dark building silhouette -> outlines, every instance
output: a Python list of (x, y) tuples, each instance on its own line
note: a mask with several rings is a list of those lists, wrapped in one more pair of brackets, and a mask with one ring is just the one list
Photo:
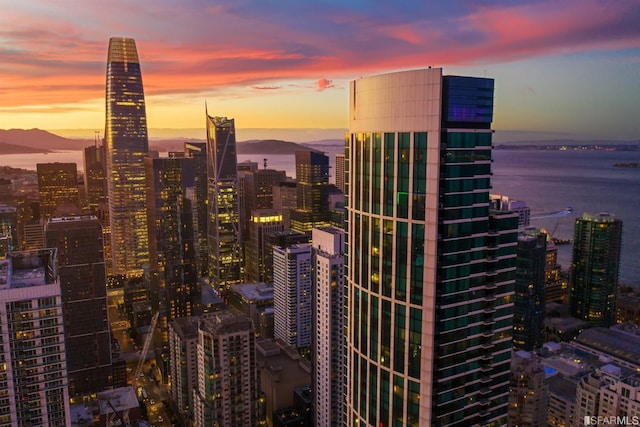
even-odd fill
[(329, 220), (330, 215), (329, 210), (328, 190), (329, 182), (329, 158), (325, 154), (315, 151), (296, 151), (295, 155), (296, 161), (297, 201), (297, 208), (291, 214), (291, 230), (311, 235), (311, 229), (330, 225)]
[(57, 248), (57, 264), (62, 296), (70, 395), (86, 395), (98, 392), (113, 386), (112, 379), (112, 359), (111, 336), (107, 314), (106, 274), (102, 243), (102, 227), (95, 216), (79, 216), (75, 217), (51, 218), (45, 226), (46, 247)]
[(285, 230), (291, 230), (291, 212), (297, 208), (297, 184), (295, 180), (287, 179), (286, 181), (280, 182), (273, 186), (273, 192), (272, 196), (273, 200), (273, 208), (282, 212), (283, 218), (283, 225)]
[(516, 281), (515, 281), (513, 346), (515, 350), (523, 350), (530, 351), (541, 347), (543, 343), (545, 304), (545, 271), (547, 234), (533, 228), (528, 228), (518, 234), (518, 244), (516, 264)]
[(148, 261), (148, 243), (144, 159), (148, 154), (148, 140), (144, 94), (140, 66), (135, 42), (132, 38), (114, 37), (109, 40), (106, 79), (106, 125), (105, 136), (109, 214), (114, 274), (140, 275)]
[(575, 220), (573, 251), (569, 285), (571, 316), (587, 321), (593, 326), (602, 326), (607, 327), (615, 324), (615, 302), (618, 285), (618, 278), (622, 237), (622, 221), (607, 213), (587, 214)]
[(205, 142), (190, 142), (184, 144), (185, 157), (194, 158), (193, 167), (195, 186), (195, 208), (196, 214), (194, 220), (194, 227), (196, 234), (197, 242), (198, 264), (199, 271), (202, 276), (208, 275), (208, 260), (207, 229), (208, 225), (207, 202), (207, 151)]
[(84, 173), (84, 186), (90, 213), (97, 216), (100, 203), (107, 201), (106, 159), (105, 144), (100, 145), (96, 145), (85, 147), (83, 151)]

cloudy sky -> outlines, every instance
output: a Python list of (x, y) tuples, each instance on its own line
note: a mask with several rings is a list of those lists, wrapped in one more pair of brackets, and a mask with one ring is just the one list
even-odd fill
[(442, 67), (445, 74), (485, 76), (496, 79), (494, 127), (499, 133), (540, 137), (640, 139), (640, 1), (569, 0), (537, 1), (309, 0), (237, 0), (220, 2), (211, 0), (117, 0), (101, 1), (79, 0), (0, 0), (0, 128), (104, 129), (104, 86), (108, 40), (112, 35), (136, 38), (145, 89), (150, 136), (162, 129), (204, 128), (204, 102), (212, 115), (235, 117), (237, 128), (347, 128), (348, 81), (361, 76), (429, 66)]

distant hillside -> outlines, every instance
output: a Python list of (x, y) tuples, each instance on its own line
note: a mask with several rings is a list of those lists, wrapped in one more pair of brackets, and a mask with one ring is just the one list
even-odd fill
[(49, 152), (53, 150), (79, 150), (93, 143), (93, 141), (83, 140), (67, 139), (46, 131), (38, 129), (31, 129), (27, 130), (21, 129), (14, 129), (4, 130), (0, 129), (0, 154), (15, 154), (37, 152)]
[(296, 143), (279, 140), (252, 140), (250, 141), (237, 142), (237, 150), (238, 154), (293, 154), (297, 151), (305, 150), (315, 150), (311, 147)]

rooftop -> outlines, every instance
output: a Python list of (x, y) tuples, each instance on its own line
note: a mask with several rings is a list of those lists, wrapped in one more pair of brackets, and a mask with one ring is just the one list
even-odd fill
[(122, 387), (116, 389), (100, 392), (97, 396), (100, 410), (100, 414), (104, 415), (109, 413), (117, 412), (139, 407), (139, 404), (133, 387)]
[(246, 283), (236, 284), (231, 286), (231, 290), (235, 292), (244, 298), (250, 301), (267, 300), (273, 300), (274, 296), (274, 290), (273, 285), (267, 284), (262, 282), (260, 283)]

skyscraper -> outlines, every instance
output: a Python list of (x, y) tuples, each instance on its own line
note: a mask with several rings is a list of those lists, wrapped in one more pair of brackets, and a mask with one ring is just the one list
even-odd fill
[(108, 197), (114, 274), (139, 275), (148, 261), (148, 244), (144, 160), (148, 153), (148, 140), (144, 94), (140, 66), (135, 43), (132, 38), (112, 37), (109, 42), (106, 77), (106, 128), (105, 133)]
[(74, 396), (96, 393), (113, 386), (110, 379), (112, 375), (112, 360), (111, 335), (107, 314), (106, 269), (103, 255), (102, 228), (95, 216), (79, 216), (77, 217), (51, 218), (45, 226), (46, 248), (57, 248), (58, 271), (64, 311), (65, 336), (67, 351), (67, 364), (70, 394)]
[(240, 283), (242, 276), (242, 253), (239, 208), (238, 179), (235, 128), (234, 120), (223, 117), (213, 117), (206, 114), (207, 145), (208, 213), (208, 227), (209, 273), (211, 286), (219, 290), (226, 290), (231, 284)]
[(258, 209), (252, 211), (250, 222), (249, 234), (250, 238), (245, 247), (246, 260), (245, 258), (246, 276), (248, 281), (259, 282), (264, 282), (268, 280), (267, 275), (270, 279), (272, 275), (269, 268), (273, 265), (267, 261), (268, 256), (272, 258), (272, 251), (267, 246), (267, 241), (265, 237), (268, 233), (283, 232), (283, 226), (282, 216), (280, 212), (272, 209)]
[(285, 247), (273, 247), (274, 286), (274, 337), (282, 340), (302, 353), (308, 354), (311, 349), (312, 338), (311, 333), (312, 303), (311, 250), (310, 244), (298, 244)]
[(199, 324), (198, 333), (197, 366), (198, 380), (193, 386), (194, 425), (198, 427), (218, 426), (239, 427), (255, 427), (259, 425), (258, 400), (258, 376), (257, 372), (254, 328), (251, 320), (232, 311), (226, 310), (206, 315)]
[(194, 169), (195, 193), (195, 207), (194, 226), (197, 238), (197, 246), (198, 266), (200, 274), (204, 276), (208, 274), (208, 263), (207, 226), (208, 222), (207, 203), (207, 190), (208, 186), (207, 175), (207, 156), (206, 143), (202, 142), (191, 142), (184, 145), (185, 156), (194, 159), (193, 167)]
[(107, 200), (106, 162), (105, 155), (105, 145), (96, 145), (85, 147), (83, 151), (84, 175), (84, 181), (85, 191), (89, 206), (91, 215), (97, 215), (100, 203)]
[(345, 182), (344, 178), (345, 174), (345, 157), (344, 153), (337, 153), (335, 156), (335, 165), (336, 163), (335, 172), (335, 184), (338, 189), (343, 193), (345, 193)]
[(534, 227), (530, 227), (521, 231), (518, 236), (518, 245), (516, 265), (515, 294), (514, 301), (514, 327), (513, 346), (515, 350), (531, 351), (541, 347), (543, 343), (545, 304), (545, 272), (547, 235)]
[(573, 253), (570, 274), (570, 304), (572, 316), (587, 321), (593, 326), (612, 326), (615, 322), (615, 302), (618, 284), (618, 277), (622, 236), (622, 221), (607, 212), (596, 214), (586, 214), (575, 220)]
[(344, 303), (344, 230), (333, 227), (312, 230), (313, 302), (313, 350), (312, 355), (313, 373), (313, 393), (315, 426), (342, 426), (344, 409), (344, 351)]
[(297, 208), (291, 212), (291, 230), (311, 235), (312, 228), (324, 227), (329, 225), (329, 202), (328, 198), (329, 184), (329, 158), (322, 152), (310, 151), (296, 151), (295, 155), (296, 163), (297, 197)]
[(41, 249), (7, 254), (7, 259), (0, 260), (0, 322), (2, 329), (0, 344), (0, 394), (0, 421), (1, 425), (24, 426), (47, 426), (64, 427), (71, 424), (70, 415), (62, 299), (55, 266), (56, 249)]
[(38, 189), (40, 204), (40, 214), (42, 219), (50, 218), (58, 208), (65, 209), (63, 208), (79, 211), (78, 204), (79, 200), (78, 189), (77, 165), (73, 163), (41, 163), (37, 164)]
[(345, 150), (347, 195), (346, 338), (345, 421), (348, 426), (506, 425), (509, 387), (515, 265), (518, 214), (489, 211), (494, 80), (485, 78), (443, 76), (441, 69), (423, 69), (362, 78), (351, 82), (349, 111), (350, 127)]

